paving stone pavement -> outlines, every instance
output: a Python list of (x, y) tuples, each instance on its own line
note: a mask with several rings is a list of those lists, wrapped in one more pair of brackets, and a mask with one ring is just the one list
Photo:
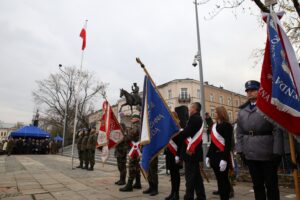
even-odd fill
[[(119, 187), (114, 184), (118, 177), (118, 172), (116, 166), (110, 165), (104, 165), (97, 163), (94, 171), (90, 172), (85, 170), (79, 169), (71, 170), (71, 158), (58, 155), (14, 155), (9, 157), (5, 156), (0, 156), (0, 199), (11, 200), (52, 200), (56, 199), (63, 200), (83, 200), (87, 199), (92, 200), (104, 200), (123, 199), (127, 200), (136, 199), (142, 200), (157, 199), (161, 200), (170, 193), (170, 177), (165, 175), (159, 175), (159, 195), (152, 197), (147, 195), (143, 195), (141, 190), (134, 190), (133, 192), (123, 193), (119, 192)], [(238, 183), (235, 187), (235, 199), (242, 200), (247, 200), (254, 199), (253, 192), (250, 184), (244, 183)], [(205, 183), (205, 187), (208, 200), (215, 200), (219, 198), (212, 195), (212, 191), (216, 189), (216, 182), (212, 180), (210, 183)], [(280, 188), (281, 194), (281, 199), (295, 199), (292, 189)], [(184, 193), (184, 177), (182, 177), (180, 195), (182, 200)], [(142, 183), (144, 189), (148, 186), (144, 179)], [(75, 165), (79, 164), (76, 160)]]

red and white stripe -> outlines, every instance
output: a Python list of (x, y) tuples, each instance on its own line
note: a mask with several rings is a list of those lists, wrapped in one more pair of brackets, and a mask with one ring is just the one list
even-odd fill
[(203, 134), (204, 124), (203, 122), (202, 125), (199, 131), (195, 134), (193, 138), (190, 137), (185, 140), (185, 142), (187, 145), (187, 150), (186, 150), (188, 154), (192, 154), (195, 153), (195, 150), (197, 146), (201, 143)]
[(214, 124), (213, 125), (211, 133), (211, 138), (212, 142), (216, 145), (214, 146), (217, 146), (219, 150), (223, 152), (225, 148), (225, 139), (220, 135), (216, 129), (216, 125), (217, 125), (216, 123)]
[(176, 144), (173, 140), (170, 140), (169, 144), (167, 146), (170, 152), (175, 156), (177, 155), (178, 146)]
[(129, 153), (128, 154), (130, 158), (140, 157), (141, 155), (140, 146), (140, 142), (133, 142), (132, 140), (130, 144), (131, 148), (131, 149)]

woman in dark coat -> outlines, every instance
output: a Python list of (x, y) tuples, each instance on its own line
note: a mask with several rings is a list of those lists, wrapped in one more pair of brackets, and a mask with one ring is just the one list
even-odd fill
[(229, 200), (230, 188), (230, 184), (228, 174), (229, 167), (232, 165), (231, 156), (230, 152), (231, 152), (233, 129), (232, 125), (230, 124), (228, 114), (226, 109), (222, 106), (216, 108), (215, 118), (216, 122), (212, 127), (211, 136), (211, 144), (208, 151), (206, 161), (206, 165), (213, 168), (217, 180), (218, 186), (218, 190), (220, 194), (220, 200)]

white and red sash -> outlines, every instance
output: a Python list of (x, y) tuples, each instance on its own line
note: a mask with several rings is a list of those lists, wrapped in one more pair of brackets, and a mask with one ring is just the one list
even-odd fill
[(171, 139), (167, 146), (170, 152), (175, 156), (177, 155), (178, 145), (177, 147), (176, 143), (172, 140)]
[(190, 137), (185, 140), (185, 142), (187, 145), (187, 150), (186, 148), (187, 153), (191, 155), (192, 154), (194, 153), (197, 146), (201, 143), (203, 134), (204, 124), (203, 122), (202, 125), (200, 129), (193, 137), (193, 138)]
[(141, 155), (140, 146), (140, 142), (134, 142), (132, 140), (130, 144), (131, 148), (131, 149), (128, 154), (130, 158), (140, 157)]
[(213, 125), (211, 133), (211, 139), (212, 141), (218, 149), (222, 152), (224, 152), (225, 146), (225, 139), (220, 135), (216, 129), (217, 124), (216, 123), (214, 124)]

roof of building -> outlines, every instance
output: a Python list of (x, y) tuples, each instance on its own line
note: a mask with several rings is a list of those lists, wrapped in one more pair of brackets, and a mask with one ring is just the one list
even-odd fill
[[(195, 82), (200, 83), (200, 81), (198, 80), (193, 79), (189, 78), (184, 78), (186, 79), (175, 79), (162, 84), (157, 86), (159, 88), (165, 87), (167, 85), (173, 82), (184, 82), (182, 81), (191, 82)], [(236, 92), (231, 91), (227, 89), (225, 89), (221, 86), (218, 87), (213, 85), (214, 84), (208, 84), (210, 83), (206, 81), (205, 83), (204, 81), (204, 86), (209, 87), (211, 87), (217, 89), (224, 90), (224, 91), (236, 94), (236, 95), (245, 96), (245, 95), (240, 94)]]

